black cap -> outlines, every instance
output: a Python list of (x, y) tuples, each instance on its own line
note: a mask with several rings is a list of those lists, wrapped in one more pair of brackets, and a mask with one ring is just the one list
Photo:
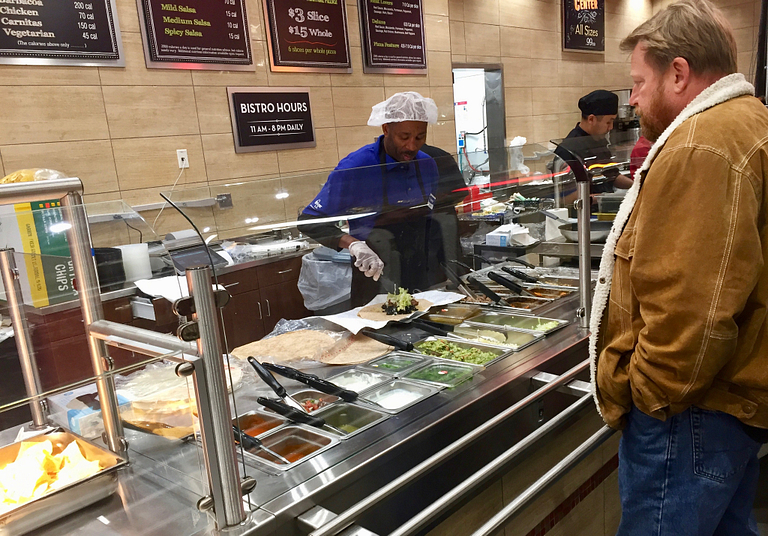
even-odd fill
[(617, 115), (618, 111), (618, 96), (610, 91), (604, 90), (596, 90), (580, 98), (578, 106), (584, 116), (594, 115), (598, 116), (605, 115)]

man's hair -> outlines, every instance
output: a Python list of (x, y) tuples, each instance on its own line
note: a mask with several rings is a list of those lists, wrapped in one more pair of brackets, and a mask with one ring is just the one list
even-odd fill
[(677, 56), (686, 59), (692, 72), (696, 74), (731, 74), (737, 71), (737, 51), (732, 29), (722, 12), (706, 0), (682, 0), (668, 6), (632, 31), (620, 44), (621, 51), (632, 52), (638, 44), (643, 45), (646, 59), (658, 72), (664, 72)]

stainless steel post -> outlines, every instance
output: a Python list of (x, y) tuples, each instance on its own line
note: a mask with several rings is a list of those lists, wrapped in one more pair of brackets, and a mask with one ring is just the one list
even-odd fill
[(41, 394), (42, 389), (26, 317), (22, 310), (23, 300), (19, 276), (14, 257), (14, 250), (10, 248), (0, 250), (0, 269), (10, 315), (12, 320), (16, 345), (27, 395), (31, 398), (30, 405), (33, 425), (33, 429), (44, 429), (47, 425), (47, 414)]
[(580, 304), (578, 313), (580, 327), (585, 328), (589, 327), (591, 304), (591, 252), (590, 229), (591, 208), (590, 187), (590, 182), (581, 181), (577, 183), (578, 187), (577, 220), (579, 257), (579, 294)]
[(200, 266), (186, 270), (187, 281), (194, 300), (195, 312), (194, 316), (199, 328), (198, 351), (203, 359), (195, 363), (195, 387), (203, 448), (208, 474), (210, 493), (214, 503), (215, 515), (219, 528), (239, 524), (245, 519), (239, 475), (237, 471), (234, 439), (231, 430), (231, 416), (222, 357), (222, 349), (218, 321), (218, 313), (211, 284), (211, 269), (207, 266)]
[(103, 307), (93, 258), (87, 218), (80, 193), (71, 191), (61, 199), (65, 217), (71, 226), (67, 231), (67, 235), (84, 322), (88, 341), (88, 345), (100, 403), (106, 443), (109, 449), (127, 457), (127, 444), (124, 439), (122, 425), (120, 418), (114, 380), (110, 372), (113, 368), (113, 363), (107, 351), (105, 343), (89, 334), (89, 328), (92, 323), (104, 319)]

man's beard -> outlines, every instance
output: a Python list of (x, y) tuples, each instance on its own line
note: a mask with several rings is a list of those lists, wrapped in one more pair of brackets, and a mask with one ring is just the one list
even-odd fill
[(643, 136), (651, 142), (655, 142), (674, 120), (676, 115), (668, 104), (664, 99), (661, 85), (654, 91), (648, 106), (648, 109), (643, 111), (638, 109), (637, 113), (640, 119), (641, 132)]

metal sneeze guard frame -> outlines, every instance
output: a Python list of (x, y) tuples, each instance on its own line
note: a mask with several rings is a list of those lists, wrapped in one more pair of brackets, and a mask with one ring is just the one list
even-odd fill
[[(229, 407), (226, 398), (227, 391), (221, 360), (222, 355), (214, 297), (211, 285), (211, 271), (209, 267), (200, 267), (188, 270), (187, 277), (195, 307), (194, 319), (198, 324), (200, 334), (196, 346), (170, 336), (105, 320), (93, 255), (87, 217), (82, 202), (83, 185), (78, 177), (43, 181), (0, 185), (0, 204), (28, 203), (45, 199), (60, 199), (63, 213), (70, 226), (66, 231), (89, 348), (105, 431), (103, 437), (108, 449), (127, 458), (127, 443), (124, 439), (113, 375), (114, 364), (106, 349), (107, 344), (130, 349), (143, 355), (158, 356), (171, 351), (181, 351), (191, 358), (165, 357), (179, 363), (177, 374), (184, 376), (193, 375), (210, 494), (197, 504), (201, 510), (213, 509), (218, 529), (237, 525), (246, 519), (242, 496), (255, 482), (249, 479), (241, 484), (235, 461), (235, 447), (232, 435), (219, 432), (230, 427)], [(4, 282), (10, 283), (15, 280), (14, 267), (10, 262), (0, 263)], [(23, 369), (34, 370), (30, 352), (19, 351)], [(41, 395), (39, 385), (28, 384), (28, 392), (33, 404), (37, 404), (36, 395)], [(16, 300), (17, 314), (23, 302)], [(14, 285), (6, 285), (12, 295)], [(23, 323), (16, 328), (24, 329)]]

